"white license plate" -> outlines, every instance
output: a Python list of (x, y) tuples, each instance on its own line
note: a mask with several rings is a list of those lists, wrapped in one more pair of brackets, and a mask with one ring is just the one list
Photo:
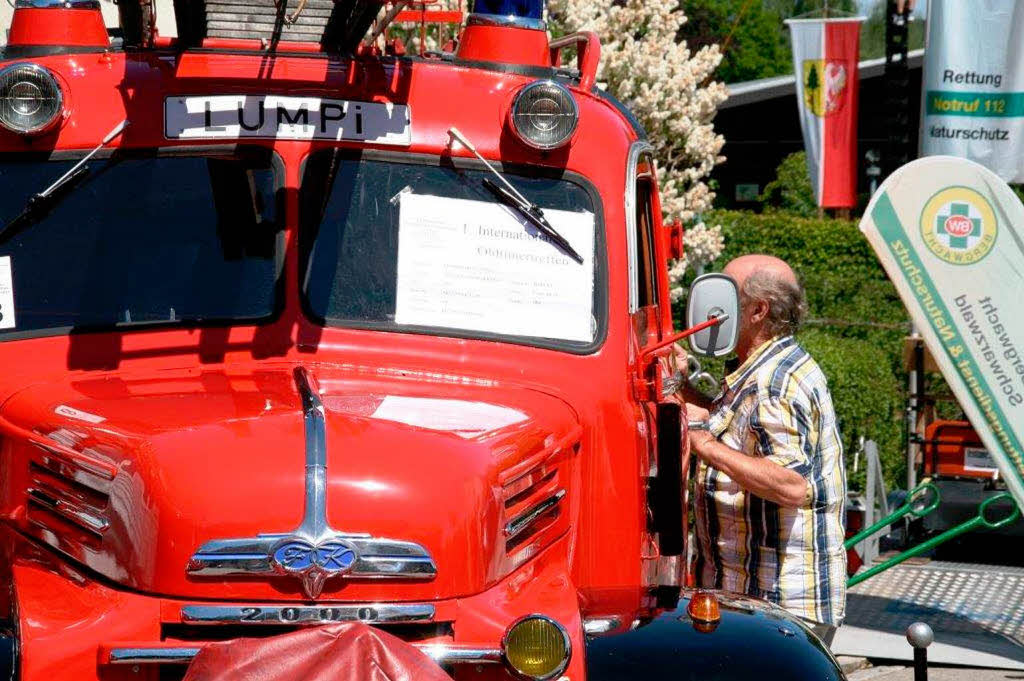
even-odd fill
[(400, 146), (411, 144), (411, 112), (408, 106), (400, 104), (272, 95), (219, 95), (205, 96), (168, 97), (165, 101), (165, 136), (169, 139), (218, 139), (259, 138), (305, 140), (363, 141), (368, 143)]
[(971, 447), (965, 447), (964, 452), (964, 469), (968, 471), (994, 471), (998, 470), (997, 466), (994, 460), (987, 450), (983, 448)]

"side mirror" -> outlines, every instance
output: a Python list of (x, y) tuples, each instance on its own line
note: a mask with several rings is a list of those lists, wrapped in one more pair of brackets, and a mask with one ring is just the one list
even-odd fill
[(738, 325), (740, 314), (739, 292), (736, 283), (730, 276), (719, 273), (710, 273), (698, 277), (690, 287), (686, 315), (686, 325), (691, 328), (713, 317), (725, 317), (725, 321), (695, 333), (689, 336), (690, 346), (696, 354), (711, 357), (719, 357), (731, 353), (735, 348), (738, 336)]

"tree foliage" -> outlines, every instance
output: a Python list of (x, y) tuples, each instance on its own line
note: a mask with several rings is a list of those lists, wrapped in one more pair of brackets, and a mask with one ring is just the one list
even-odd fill
[[(686, 0), (685, 7), (690, 21), (681, 29), (681, 36), (694, 48), (709, 44), (720, 44), (723, 60), (716, 76), (728, 84), (793, 73), (790, 36), (783, 20), (807, 14), (819, 15), (824, 6), (824, 0)], [(883, 57), (885, 53), (885, 0), (876, 0), (861, 30), (860, 60)], [(911, 51), (924, 47), (924, 21), (916, 15), (909, 25), (908, 46)], [(858, 4), (852, 0), (829, 0), (828, 7), (832, 15), (858, 13)]]
[(776, 178), (766, 185), (760, 198), (763, 208), (769, 211), (782, 210), (804, 217), (816, 216), (818, 208), (813, 189), (810, 183), (805, 152), (795, 152), (785, 157), (777, 168)]
[(791, 57), (782, 29), (780, 15), (758, 2), (747, 0), (688, 0), (685, 7), (689, 21), (681, 28), (680, 35), (694, 50), (714, 43), (720, 45), (724, 56), (715, 76), (728, 84), (789, 73), (792, 69)]
[[(885, 1), (881, 0), (872, 10), (862, 28), (860, 46), (860, 56), (861, 60), (885, 57), (885, 30), (886, 26)], [(925, 22), (914, 16), (909, 24), (908, 29), (908, 51), (924, 48), (925, 32)]]
[[(590, 29), (598, 34), (602, 43), (602, 59), (598, 77), (601, 84), (631, 109), (645, 128), (657, 160), (661, 203), (665, 220), (679, 219), (688, 224), (686, 240), (687, 262), (692, 266), (715, 257), (721, 251), (721, 239), (716, 228), (705, 226), (698, 216), (711, 208), (714, 194), (706, 181), (714, 167), (725, 159), (720, 154), (725, 139), (715, 133), (712, 121), (719, 105), (727, 97), (725, 86), (714, 80), (714, 72), (721, 59), (717, 45), (710, 44), (693, 51), (679, 35), (687, 19), (677, 0), (620, 0), (611, 4), (605, 0), (551, 0), (548, 9), (553, 34)], [(678, 265), (671, 271), (678, 280), (683, 268)]]

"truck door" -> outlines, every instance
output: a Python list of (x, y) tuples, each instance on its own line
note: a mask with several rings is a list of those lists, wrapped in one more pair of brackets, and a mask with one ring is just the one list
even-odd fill
[(661, 396), (664, 359), (671, 351), (671, 347), (663, 349), (654, 356), (645, 351), (672, 333), (670, 302), (667, 279), (667, 253), (662, 224), (654, 161), (649, 145), (639, 143), (631, 156), (627, 181), (627, 236), (629, 252), (630, 306), (633, 373), (635, 381), (638, 450), (641, 457), (641, 470), (646, 472), (648, 539), (644, 552), (644, 572), (651, 586), (678, 586), (683, 578), (686, 533), (683, 497), (685, 488), (681, 412), (680, 406)]

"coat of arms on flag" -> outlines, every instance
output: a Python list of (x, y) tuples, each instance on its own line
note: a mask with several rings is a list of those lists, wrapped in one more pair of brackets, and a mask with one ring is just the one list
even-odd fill
[(857, 129), (859, 34), (863, 17), (846, 18), (792, 19), (786, 21), (791, 31), (797, 100), (810, 180), (819, 206), (831, 208), (848, 208), (857, 204)]
[(835, 114), (841, 109), (845, 100), (844, 94), (847, 90), (847, 67), (845, 61), (841, 60), (808, 59), (803, 61), (803, 71), (804, 99), (808, 110), (818, 117), (823, 117)]

